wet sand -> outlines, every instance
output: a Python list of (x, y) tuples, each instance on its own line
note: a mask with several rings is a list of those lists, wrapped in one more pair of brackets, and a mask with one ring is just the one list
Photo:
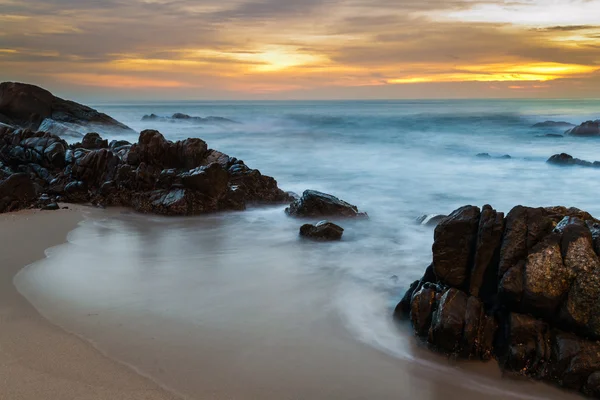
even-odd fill
[[(286, 224), (272, 233), (264, 226), (274, 227), (280, 211), (258, 210), (204, 217), (170, 219), (109, 211), (97, 212), (69, 236), (69, 243), (51, 250), (50, 257), (23, 270), (16, 279), (17, 288), (48, 318), (63, 327), (93, 341), (104, 352), (192, 399), (284, 400), (289, 399), (374, 399), (448, 400), (491, 399), (562, 399), (579, 398), (544, 384), (503, 379), (495, 362), (454, 362), (420, 347), (410, 331), (395, 326), (391, 320), (388, 307), (380, 293), (366, 293), (343, 273), (326, 268), (310, 269), (310, 265), (328, 264), (320, 255), (310, 263), (308, 259), (329, 247), (298, 241)], [(395, 350), (402, 352), (398, 357), (391, 356)], [(360, 325), (360, 329), (352, 329), (351, 324)]]
[(83, 208), (71, 206), (69, 210), (51, 211), (24, 211), (0, 215), (0, 400), (172, 400), (177, 398), (162, 389), (154, 382), (141, 376), (122, 364), (108, 358), (83, 340), (62, 330), (46, 320), (18, 293), (13, 285), (13, 277), (24, 266), (44, 257), (45, 249), (63, 243), (69, 231), (75, 228), (83, 218)]

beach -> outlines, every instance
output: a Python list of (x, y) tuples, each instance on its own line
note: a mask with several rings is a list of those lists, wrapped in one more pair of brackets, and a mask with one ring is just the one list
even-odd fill
[(78, 399), (169, 400), (177, 398), (162, 389), (155, 383), (141, 376), (125, 366), (103, 355), (88, 343), (76, 336), (65, 332), (40, 316), (36, 310), (19, 294), (12, 283), (14, 275), (24, 266), (42, 258), (46, 249), (64, 242), (68, 233), (83, 219), (82, 208), (71, 205), (68, 210), (42, 212), (29, 210), (0, 215), (0, 239), (2, 243), (0, 277), (0, 399), (13, 400), (55, 399), (59, 400)]
[[(239, 256), (249, 249), (240, 245), (234, 230), (254, 236), (264, 245), (264, 239), (252, 232), (246, 216), (251, 220), (277, 214), (282, 210), (269, 208), (214, 216), (191, 218), (157, 218), (120, 210), (87, 210), (85, 220), (69, 236), (69, 243), (48, 250), (48, 256), (19, 273), (15, 283), (40, 312), (55, 323), (93, 343), (94, 347), (48, 323), (12, 289), (10, 282), (18, 266), (4, 275), (3, 290), (11, 321), (0, 337), (4, 363), (2, 377), (9, 383), (2, 391), (2, 398), (21, 399), (53, 398), (60, 399), (154, 399), (173, 398), (132, 370), (103, 356), (98, 350), (190, 399), (399, 399), (476, 399), (484, 395), (489, 398), (571, 398), (565, 393), (543, 384), (503, 378), (495, 363), (458, 362), (428, 351), (413, 337), (409, 327), (396, 327), (377, 293), (356, 293), (360, 289), (339, 273), (302, 271), (301, 255), (313, 245), (292, 240), (288, 246), (257, 250), (251, 259)], [(24, 265), (43, 256), (42, 248), (56, 243), (83, 218), (79, 211), (62, 211), (54, 213), (26, 212), (3, 215), (5, 244), (12, 238), (12, 263)], [(41, 247), (24, 258), (22, 248), (32, 241)], [(338, 310), (342, 305), (355, 319)], [(356, 337), (355, 328), (366, 336)]]

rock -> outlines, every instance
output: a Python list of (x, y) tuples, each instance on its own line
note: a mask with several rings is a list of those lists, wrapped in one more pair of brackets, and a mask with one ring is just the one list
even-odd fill
[(545, 121), (543, 122), (534, 124), (532, 127), (535, 128), (565, 128), (574, 127), (575, 125), (568, 122), (562, 121)]
[(300, 235), (314, 240), (323, 241), (330, 241), (341, 240), (344, 230), (343, 228), (333, 223), (326, 221), (320, 221), (315, 225), (307, 224), (303, 225), (300, 229)]
[(550, 348), (550, 341), (548, 325), (529, 316), (515, 313), (511, 313), (508, 317), (504, 325), (505, 328), (499, 340), (502, 344), (499, 351), (500, 355), (499, 360), (502, 366), (505, 370), (517, 372), (524, 375), (532, 376), (536, 376), (545, 365), (551, 359)]
[(36, 197), (36, 191), (33, 182), (27, 174), (17, 173), (10, 176), (6, 179), (0, 182), (0, 212), (6, 212), (13, 211), (28, 207), (32, 204)]
[(41, 210), (59, 210), (60, 208), (58, 204), (56, 203), (51, 203), (42, 207)]
[(79, 139), (83, 137), (83, 134), (77, 131), (77, 127), (69, 126), (65, 123), (61, 123), (53, 120), (49, 118), (45, 118), (36, 130), (49, 133), (58, 136), (62, 138), (68, 138)]
[(222, 197), (225, 193), (228, 187), (228, 183), (229, 177), (227, 172), (219, 163), (213, 163), (205, 167), (199, 167), (189, 171), (181, 175), (181, 180), (185, 188), (186, 187), (198, 191), (210, 197), (217, 198)]
[(102, 139), (98, 133), (93, 132), (91, 133), (87, 133), (83, 138), (81, 145), (84, 149), (88, 149), (92, 150), (109, 148), (108, 140)]
[(476, 157), (490, 159), (488, 158), (492, 158), (490, 154), (488, 153), (480, 153), (476, 155)]
[(433, 266), (435, 274), (441, 283), (457, 288), (464, 288), (468, 283), (468, 277), (470, 273), (474, 255), (480, 216), (480, 211), (478, 207), (470, 206), (465, 206), (453, 212), (436, 227), (434, 236), (433, 253)]
[(202, 166), (208, 151), (206, 143), (200, 139), (187, 139), (183, 141), (173, 142), (167, 141), (160, 132), (153, 130), (146, 130), (141, 132), (138, 143), (131, 146), (127, 158), (127, 162), (131, 165), (137, 166), (142, 162), (152, 166), (156, 166), (162, 169), (175, 168), (188, 170)]
[(64, 167), (66, 154), (67, 145), (65, 141), (54, 135), (43, 132), (33, 132), (29, 130), (17, 130), (0, 133), (0, 160), (4, 163), (13, 167), (24, 164), (37, 164), (45, 168), (55, 171)]
[(498, 158), (501, 159), (512, 159), (512, 157), (510, 155), (506, 154)]
[(490, 205), (486, 205), (482, 208), (477, 235), (474, 260), (471, 273), (470, 284), (470, 293), (472, 296), (479, 297), (481, 292), (484, 301), (489, 301), (496, 292), (498, 285), (498, 268), (501, 242), (504, 229), (504, 213), (497, 213)]
[(74, 203), (84, 203), (89, 201), (90, 197), (87, 185), (83, 182), (79, 181), (75, 181), (70, 183), (65, 186), (64, 191), (65, 197), (67, 201)]
[(424, 215), (416, 219), (417, 224), (425, 226), (434, 227), (436, 226), (447, 217), (446, 215), (436, 214), (432, 214), (428, 215)]
[(180, 113), (176, 113), (169, 117), (165, 117), (159, 116), (155, 114), (145, 115), (142, 117), (142, 121), (148, 121), (171, 122), (188, 122), (204, 124), (238, 124), (238, 122), (232, 120), (227, 118), (210, 116), (205, 118), (192, 116), (186, 114)]
[(502, 303), (512, 307), (518, 307), (522, 300), (523, 293), (525, 261), (521, 261), (516, 265), (508, 270), (502, 277), (498, 287), (499, 298)]
[(462, 353), (465, 358), (480, 357), (480, 338), (481, 322), (485, 315), (483, 304), (476, 296), (470, 296), (467, 301), (465, 316), (465, 322), (463, 336)]
[(356, 217), (367, 216), (363, 213), (359, 213), (357, 207), (335, 197), (331, 195), (312, 190), (306, 190), (300, 199), (293, 202), (285, 211), (287, 215), (294, 217), (319, 217), (324, 216), (335, 217)]
[[(592, 375), (600, 370), (600, 343), (585, 340), (572, 334), (558, 331), (554, 331), (552, 335), (552, 346), (551, 348), (553, 361), (550, 376), (564, 387), (575, 390), (583, 390), (588, 383)], [(594, 386), (586, 388), (589, 390)]]
[(454, 353), (461, 351), (461, 343), (463, 339), (463, 333), (465, 322), (465, 318), (467, 303), (467, 295), (463, 292), (457, 289), (451, 288), (444, 293), (440, 300), (439, 305), (433, 315), (429, 340), (431, 344), (441, 351), (447, 353)]
[(132, 133), (131, 129), (106, 115), (86, 106), (70, 101), (64, 100), (53, 95), (48, 91), (36, 86), (20, 83), (5, 82), (0, 84), (0, 114), (4, 115), (10, 122), (6, 122), (11, 125), (38, 130), (43, 121), (47, 119), (60, 124), (69, 124), (68, 127), (75, 125), (83, 127), (98, 127), (102, 131), (111, 130)]
[(547, 163), (560, 166), (575, 166), (573, 165), (588, 167), (592, 167), (596, 168), (600, 167), (600, 162), (598, 161), (592, 162), (575, 158), (570, 155), (565, 153), (563, 153), (554, 155), (547, 160)]
[(411, 322), (417, 336), (427, 337), (431, 326), (433, 313), (437, 306), (437, 295), (436, 291), (430, 288), (423, 288), (416, 292), (411, 301), (410, 316)]
[(564, 138), (564, 135), (558, 134), (546, 134), (544, 135), (537, 135), (534, 137), (541, 138)]
[(595, 121), (587, 121), (571, 129), (566, 131), (565, 134), (573, 136), (596, 136), (600, 135), (600, 119)]

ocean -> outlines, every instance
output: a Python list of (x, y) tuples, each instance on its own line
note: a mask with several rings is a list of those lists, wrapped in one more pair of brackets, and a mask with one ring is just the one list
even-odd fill
[[(69, 235), (68, 243), (47, 251), (48, 258), (26, 268), (14, 279), (18, 289), (50, 320), (94, 343), (100, 350), (190, 398), (395, 398), (409, 390), (413, 398), (468, 398), (466, 392), (517, 398), (566, 398), (564, 393), (549, 387), (501, 379), (493, 366), (482, 367), (448, 361), (422, 351), (410, 333), (391, 322), (391, 312), (410, 282), (421, 277), (430, 260), (434, 229), (416, 224), (415, 219), (424, 214), (447, 214), (460, 206), (489, 204), (506, 213), (515, 205), (578, 207), (600, 217), (596, 169), (577, 167), (561, 168), (545, 163), (551, 155), (563, 152), (591, 161), (600, 160), (598, 138), (545, 137), (562, 133), (562, 129), (532, 128), (532, 124), (550, 120), (578, 123), (600, 117), (600, 100), (430, 100), (422, 101), (157, 102), (134, 104), (100, 104), (95, 107), (137, 130), (157, 129), (171, 140), (200, 137), (212, 148), (244, 160), (249, 166), (276, 178), (281, 189), (300, 193), (308, 188), (330, 193), (353, 204), (369, 214), (369, 220), (341, 221), (345, 235), (340, 243), (310, 243), (298, 239), (299, 221), (286, 217), (281, 206), (252, 208), (246, 211), (187, 218), (169, 218), (141, 215), (122, 210), (94, 211)], [(452, 392), (420, 389), (412, 380), (394, 386), (394, 359), (419, 369), (420, 380), (430, 372), (454, 388)], [(166, 117), (174, 113), (230, 118), (238, 124), (216, 125), (185, 122), (140, 121), (144, 115), (152, 113)], [(362, 348), (384, 355), (386, 361), (362, 361)], [(353, 389), (349, 392), (336, 391), (342, 385)], [(138, 140), (136, 136), (108, 138)], [(348, 365), (364, 362), (364, 369)], [(278, 377), (276, 384), (264, 377)], [(487, 152), (491, 158), (476, 157)], [(369, 372), (367, 365), (381, 373)]]

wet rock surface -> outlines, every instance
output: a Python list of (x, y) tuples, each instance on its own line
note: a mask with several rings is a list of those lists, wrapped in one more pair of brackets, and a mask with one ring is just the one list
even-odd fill
[(433, 264), (426, 269), (423, 279), (413, 282), (394, 311), (395, 319), (410, 321), (416, 334), (434, 350), (459, 357), (486, 360), (495, 358), (503, 370), (535, 379), (545, 380), (596, 398), (600, 395), (600, 261), (598, 257), (600, 230), (600, 223), (587, 212), (574, 208), (558, 207), (536, 208), (517, 206), (505, 216), (486, 204), (482, 209), (472, 206), (465, 206), (455, 211), (436, 228), (433, 248)]
[(566, 131), (565, 134), (573, 136), (600, 136), (600, 120), (596, 120), (594, 121), (587, 121)]
[(295, 200), (285, 211), (287, 215), (294, 217), (346, 217), (366, 217), (365, 213), (359, 212), (357, 207), (329, 194), (324, 193), (312, 190), (306, 190), (300, 198)]
[(340, 226), (328, 221), (321, 221), (314, 225), (310, 224), (303, 225), (300, 229), (300, 236), (308, 238), (313, 240), (320, 241), (335, 241), (341, 239), (344, 231), (344, 229)]
[(269, 204), (290, 202), (290, 196), (278, 188), (276, 181), (245, 165), (243, 161), (228, 156), (218, 151), (209, 149), (206, 143), (200, 139), (188, 139), (176, 142), (167, 141), (159, 131), (144, 131), (140, 134), (138, 142), (133, 144), (123, 141), (114, 141), (109, 143), (96, 133), (88, 133), (80, 143), (70, 145), (55, 135), (23, 129), (0, 128), (0, 212), (35, 206), (45, 206), (49, 203), (60, 201), (79, 203), (89, 202), (101, 206), (118, 206), (131, 207), (138, 211), (168, 215), (191, 215), (226, 210), (244, 210), (248, 204), (264, 203)]

